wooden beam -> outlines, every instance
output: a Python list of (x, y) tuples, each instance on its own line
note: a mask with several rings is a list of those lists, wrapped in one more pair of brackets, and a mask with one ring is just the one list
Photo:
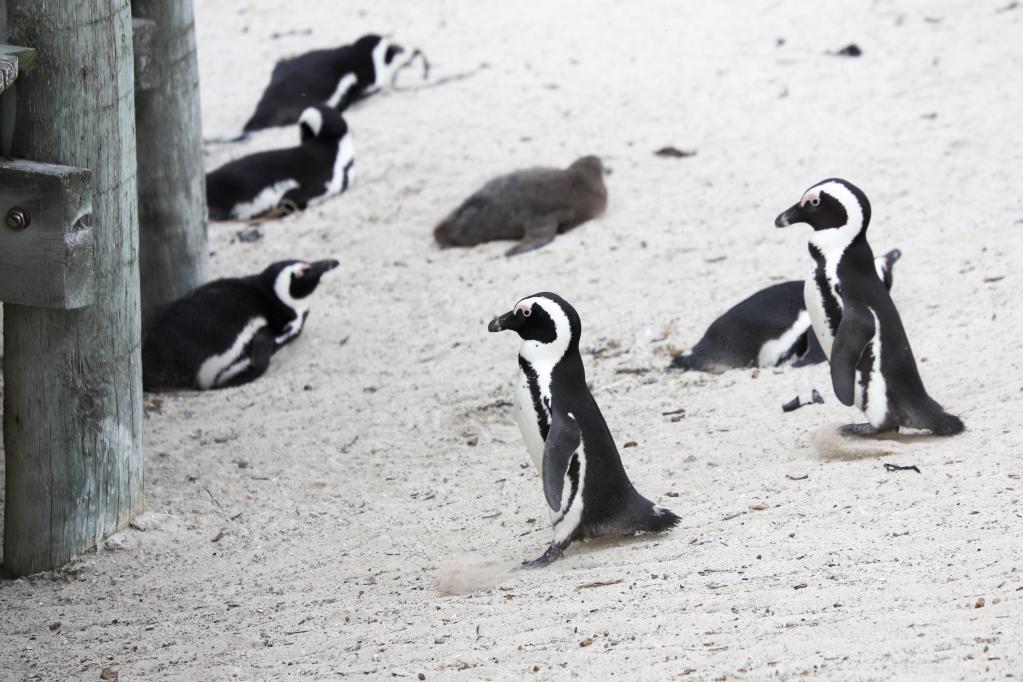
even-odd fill
[(18, 157), (92, 170), (93, 245), (95, 296), (94, 304), (71, 312), (4, 303), (4, 396), (3, 429), (6, 470), (3, 571), (21, 576), (58, 567), (123, 527), (142, 508), (142, 408), (137, 254), (138, 235), (131, 20), (128, 3), (102, 0), (7, 0), (10, 41), (34, 45), (42, 56), (38, 73), (18, 80), (18, 128), (12, 152)]
[(153, 84), (147, 88), (137, 87), (135, 92), (140, 236), (139, 250), (141, 286), (142, 327), (144, 333), (167, 305), (204, 283), (208, 259), (205, 183), (198, 71), (192, 0), (132, 0), (133, 14), (152, 18), (156, 30), (145, 48), (148, 52), (146, 80)]
[(18, 76), (19, 71), (18, 64), (18, 58), (14, 56), (0, 55), (0, 95), (10, 86), (13, 85)]
[(133, 17), (132, 22), (134, 66), (135, 90), (139, 91), (150, 90), (158, 85), (158, 75), (153, 65), (154, 48), (153, 44), (156, 34), (157, 25), (154, 20), (145, 18)]
[(32, 47), (24, 47), (7, 44), (0, 44), (0, 57), (13, 57), (17, 59), (19, 63), (19, 70), (23, 73), (28, 73), (34, 70), (36, 65), (36, 49)]
[(71, 310), (91, 304), (95, 297), (93, 257), (91, 189), (89, 170), (25, 161), (0, 161), (0, 302)]

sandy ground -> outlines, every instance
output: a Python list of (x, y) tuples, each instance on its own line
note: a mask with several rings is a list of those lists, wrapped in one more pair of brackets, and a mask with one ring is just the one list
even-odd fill
[[(127, 530), (63, 571), (0, 584), (0, 679), (96, 680), (105, 666), (117, 667), (122, 679), (465, 679), (1001, 679), (1023, 671), (1023, 553), (1019, 271), (1023, 250), (1022, 127), (1023, 7), (999, 12), (1009, 0), (966, 2), (685, 3), (602, 0), (515, 3), (197, 0), (205, 134), (239, 131), (278, 57), (347, 41), (373, 29), (426, 49), (438, 77), (490, 64), (474, 77), (423, 91), (384, 94), (349, 111), (359, 176), (349, 192), (302, 215), (264, 226), (265, 239), (248, 245), (233, 239), (241, 225), (211, 225), (211, 276), (250, 273), (279, 258), (339, 256), (344, 266), (323, 282), (303, 338), (277, 356), (266, 378), (237, 390), (168, 396), (146, 416), (146, 530)], [(805, 273), (807, 227), (776, 231), (771, 221), (813, 182), (838, 174), (865, 188), (875, 208), (870, 234), (875, 250), (903, 249), (893, 291), (931, 394), (966, 421), (969, 431), (951, 440), (902, 439), (886, 457), (826, 458), (813, 448), (814, 434), (860, 416), (833, 399), (826, 368), (732, 371), (718, 376), (664, 373), (670, 349), (691, 346), (716, 315), (757, 288)], [(549, 539), (543, 495), (508, 409), (517, 339), (484, 330), (490, 316), (539, 289), (558, 291), (581, 313), (588, 379), (616, 438), (637, 488), (684, 517), (680, 528), (662, 537), (576, 547), (548, 570), (507, 574), (498, 585), (461, 595), (440, 594), (436, 577), (486, 561), (513, 562), (539, 555)], [(490, 175), (533, 164), (565, 164), (585, 153), (600, 154), (611, 169), (609, 212), (537, 252), (507, 261), (504, 243), (442, 252), (431, 244), (431, 226)], [(298, 132), (283, 130), (207, 151), (211, 168), (236, 155), (293, 141)], [(815, 386), (829, 402), (783, 415), (780, 404)], [(665, 144), (699, 152), (686, 160), (653, 156)], [(864, 50), (859, 60), (826, 55), (851, 41)], [(881, 463), (917, 464), (921, 472), (886, 473)]]

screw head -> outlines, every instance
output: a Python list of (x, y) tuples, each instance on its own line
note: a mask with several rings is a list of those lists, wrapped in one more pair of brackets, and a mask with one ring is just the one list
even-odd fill
[(31, 216), (28, 211), (19, 207), (13, 207), (8, 212), (6, 216), (6, 223), (9, 228), (19, 230), (27, 228), (31, 222)]

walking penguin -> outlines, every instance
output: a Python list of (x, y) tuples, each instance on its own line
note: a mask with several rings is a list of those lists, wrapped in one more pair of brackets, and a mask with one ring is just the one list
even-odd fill
[(808, 247), (814, 263), (805, 282), (804, 297), (814, 331), (829, 360), (833, 387), (837, 398), (845, 405), (858, 407), (867, 417), (869, 423), (846, 425), (842, 431), (846, 434), (869, 435), (905, 427), (929, 430), (936, 435), (948, 436), (960, 433), (965, 427), (959, 418), (948, 413), (926, 392), (899, 315), (885, 285), (877, 275), (872, 251), (866, 239), (866, 232), (871, 216), (871, 207), (865, 193), (845, 180), (833, 178), (818, 183), (806, 191), (798, 202), (775, 218), (776, 228), (804, 222), (813, 228)]
[(221, 279), (203, 285), (170, 305), (149, 331), (142, 346), (143, 388), (148, 390), (195, 388), (203, 390), (236, 386), (253, 381), (265, 373), (273, 353), (300, 335), (310, 310), (309, 297), (317, 287), (323, 274), (340, 265), (336, 259), (311, 262), (291, 260), (274, 263), (259, 274), (246, 277)]
[(636, 491), (626, 473), (614, 441), (597, 404), (588, 389), (579, 348), (581, 321), (575, 309), (557, 294), (543, 292), (521, 299), (512, 310), (490, 321), (489, 332), (513, 330), (523, 339), (519, 352), (519, 375), (515, 390), (515, 414), (532, 461), (540, 473), (555, 537), (542, 556), (523, 565), (534, 568), (554, 562), (574, 540), (611, 536), (627, 536), (639, 532), (660, 532), (675, 526), (681, 520), (672, 512), (656, 505)]

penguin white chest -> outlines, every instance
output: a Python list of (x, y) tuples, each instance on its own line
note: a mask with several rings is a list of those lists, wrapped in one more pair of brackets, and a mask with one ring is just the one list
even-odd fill
[(542, 473), (542, 465), (545, 441), (540, 430), (540, 421), (549, 426), (549, 417), (543, 405), (549, 404), (549, 392), (545, 403), (542, 395), (539, 395), (540, 413), (537, 412), (537, 402), (534, 398), (534, 390), (539, 391), (539, 386), (533, 387), (525, 372), (520, 370), (516, 381), (514, 395), (514, 407), (515, 417), (518, 424), (529, 455), (537, 471)]
[(825, 278), (827, 291), (822, 291), (821, 286), (817, 278), (817, 267), (815, 266), (809, 272), (804, 284), (804, 301), (810, 320), (811, 325), (826, 356), (830, 360), (834, 337), (828, 318), (826, 310), (826, 299), (830, 299), (841, 311), (841, 298), (837, 293), (837, 279)]

